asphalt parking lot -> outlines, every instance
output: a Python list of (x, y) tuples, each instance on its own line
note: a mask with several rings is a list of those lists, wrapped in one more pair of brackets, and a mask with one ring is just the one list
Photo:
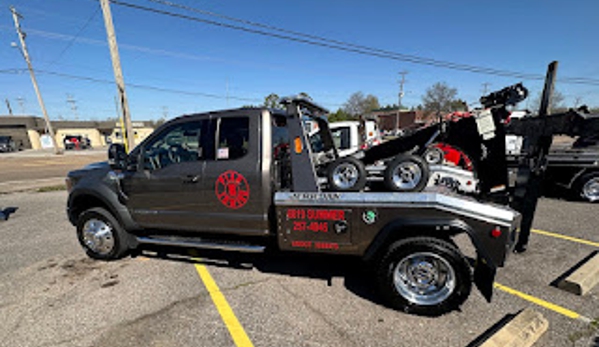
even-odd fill
[(534, 227), (552, 234), (533, 233), (528, 253), (511, 256), (505, 268), (500, 269), (492, 303), (487, 303), (475, 289), (461, 310), (435, 318), (411, 316), (387, 308), (379, 303), (371, 287), (369, 274), (354, 261), (326, 258), (280, 257), (228, 263), (198, 254), (201, 259), (187, 257), (179, 260), (166, 260), (147, 255), (110, 262), (93, 261), (87, 258), (77, 243), (72, 226), (68, 223), (64, 211), (66, 191), (41, 193), (26, 192), (0, 195), (0, 206), (17, 206), (18, 210), (8, 221), (0, 222), (0, 316), (0, 346), (429, 346), (475, 346), (482, 334), (503, 319), (531, 306), (549, 320), (549, 329), (534, 346), (599, 346), (595, 325), (588, 322), (599, 318), (598, 287), (581, 297), (563, 291), (549, 284), (599, 247), (596, 225), (599, 218), (596, 205), (541, 198)]

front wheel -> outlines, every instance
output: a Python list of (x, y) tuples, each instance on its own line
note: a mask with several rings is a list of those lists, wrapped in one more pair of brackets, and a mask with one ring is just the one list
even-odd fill
[(468, 263), (457, 247), (447, 241), (435, 238), (425, 237), (418, 237), (397, 241), (391, 245), (378, 264), (377, 273), (377, 279), (379, 290), (391, 307), (408, 313), (429, 316), (438, 316), (458, 308), (467, 298), (471, 290), (472, 280), (472, 273)]
[(119, 259), (126, 255), (129, 249), (127, 242), (126, 233), (118, 222), (110, 212), (103, 208), (98, 207), (86, 210), (80, 215), (77, 225), (77, 234), (79, 242), (85, 250), (88, 256), (95, 259), (108, 260)]
[(575, 189), (579, 196), (583, 199), (589, 202), (599, 202), (599, 172), (592, 172), (586, 174), (582, 176), (576, 185)]

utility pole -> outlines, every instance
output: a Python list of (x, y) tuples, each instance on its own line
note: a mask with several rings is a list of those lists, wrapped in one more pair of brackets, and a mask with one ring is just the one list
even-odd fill
[(27, 49), (25, 41), (25, 35), (22, 31), (20, 26), (19, 19), (23, 17), (18, 13), (15, 8), (11, 6), (10, 9), (12, 13), (15, 26), (21, 45), (21, 51), (25, 60), (27, 63), (31, 78), (37, 97), (39, 103), (42, 111), (49, 134), (51, 138), (54, 149), (54, 154), (61, 154), (62, 152), (58, 146), (52, 126), (49, 119), (45, 105), (40, 92), (34, 72)]
[(229, 106), (229, 80), (227, 77), (226, 82), (226, 108), (230, 107)]
[(483, 95), (485, 96), (487, 95), (488, 87), (491, 83), (485, 82), (486, 83), (482, 83), (483, 89)]
[(400, 116), (400, 112), (402, 105), (402, 99), (404, 95), (404, 91), (405, 75), (409, 72), (405, 71), (403, 71), (399, 73), (402, 77), (400, 83), (400, 91), (398, 95), (398, 108), (396, 116), (396, 120), (395, 133), (397, 134), (399, 131)]
[(134, 148), (134, 138), (128, 103), (125, 90), (125, 85), (120, 63), (120, 59), (118, 49), (109, 3), (109, 0), (99, 0), (102, 8), (107, 35), (108, 44), (109, 44), (112, 62), (118, 94), (120, 99), (120, 108), (122, 112), (122, 118), (124, 122), (126, 141), (126, 148), (128, 152)]
[(24, 115), (25, 115), (24, 100), (24, 98), (20, 97), (19, 98), (18, 96), (17, 101), (19, 104), (21, 110), (21, 114)]
[(6, 99), (5, 100), (9, 113), (10, 116), (13, 116), (13, 112), (9, 101), (10, 100)]
[(71, 105), (71, 110), (72, 110), (74, 114), (75, 120), (79, 120), (77, 109), (76, 101), (71, 94), (67, 94), (67, 103)]

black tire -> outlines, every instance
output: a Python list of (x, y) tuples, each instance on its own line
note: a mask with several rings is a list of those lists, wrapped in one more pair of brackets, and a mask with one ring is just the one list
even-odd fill
[(387, 166), (384, 172), (384, 181), (385, 185), (389, 190), (401, 192), (418, 192), (423, 190), (428, 183), (430, 172), (428, 164), (421, 158), (413, 155), (399, 155), (392, 160)]
[(574, 186), (574, 193), (576, 197), (584, 200), (588, 202), (597, 203), (599, 202), (599, 172), (591, 172), (583, 175), (579, 178)]
[[(472, 285), (472, 273), (468, 262), (455, 245), (450, 242), (436, 238), (428, 237), (416, 237), (397, 241), (390, 246), (379, 262), (376, 271), (376, 277), (379, 291), (388, 304), (393, 308), (407, 313), (428, 316), (438, 316), (458, 308), (469, 296)], [(435, 289), (431, 283), (436, 281), (445, 282)], [(425, 288), (424, 283), (428, 280), (429, 285)], [(403, 280), (400, 274), (404, 274)]]
[(366, 172), (364, 164), (358, 159), (351, 157), (344, 157), (337, 160), (329, 165), (327, 169), (327, 177), (329, 189), (335, 191), (360, 191), (366, 186)]
[(112, 260), (122, 258), (128, 253), (129, 249), (126, 232), (112, 214), (102, 207), (97, 207), (86, 210), (79, 216), (77, 224), (77, 238), (89, 257), (102, 260)]

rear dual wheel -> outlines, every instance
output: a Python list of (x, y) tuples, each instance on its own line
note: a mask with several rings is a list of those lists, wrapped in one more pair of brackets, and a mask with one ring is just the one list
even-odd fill
[(429, 316), (437, 316), (451, 311), (458, 308), (466, 300), (470, 293), (472, 282), (472, 275), (470, 267), (467, 261), (455, 245), (448, 241), (429, 237), (417, 237), (397, 241), (390, 246), (378, 264), (376, 273), (379, 291), (390, 306), (406, 313)]

